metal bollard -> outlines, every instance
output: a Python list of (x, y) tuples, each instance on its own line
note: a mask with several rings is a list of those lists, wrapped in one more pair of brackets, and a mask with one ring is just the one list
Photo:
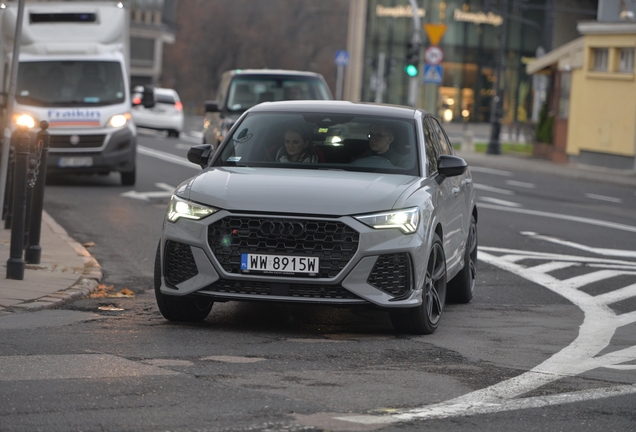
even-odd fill
[(11, 232), (10, 257), (7, 262), (7, 271), (6, 278), (11, 279), (24, 280), (25, 263), (23, 259), (25, 218), (26, 213), (27, 175), (29, 156), (29, 144), (31, 139), (25, 126), (20, 126), (20, 132), (17, 138), (16, 157), (13, 182), (13, 192)]
[(11, 211), (13, 191), (13, 176), (15, 161), (15, 138), (12, 134), (9, 151), (8, 168), (6, 185), (5, 192), (5, 200), (3, 208), (3, 218), (5, 222), (4, 229), (11, 229)]
[(48, 130), (49, 125), (47, 121), (40, 121), (40, 130), (37, 134), (36, 142), (39, 155), (37, 162), (35, 176), (35, 182), (33, 187), (31, 209), (31, 214), (29, 220), (29, 233), (27, 247), (25, 251), (25, 262), (31, 264), (39, 264), (41, 259), (41, 250), (40, 241), (42, 217), (46, 170), (49, 147), (50, 137)]

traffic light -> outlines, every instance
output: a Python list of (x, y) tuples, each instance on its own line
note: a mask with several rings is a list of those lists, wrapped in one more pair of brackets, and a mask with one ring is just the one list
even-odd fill
[(409, 77), (416, 77), (419, 72), (419, 45), (410, 43), (407, 46), (406, 64), (404, 70)]

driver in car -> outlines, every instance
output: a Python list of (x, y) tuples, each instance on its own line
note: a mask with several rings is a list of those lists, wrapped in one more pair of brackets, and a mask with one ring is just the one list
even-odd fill
[(373, 157), (380, 157), (388, 160), (394, 166), (405, 168), (409, 167), (410, 163), (408, 155), (398, 153), (392, 146), (395, 139), (395, 135), (387, 123), (375, 122), (370, 125), (368, 137), (370, 150), (361, 155), (359, 159)]

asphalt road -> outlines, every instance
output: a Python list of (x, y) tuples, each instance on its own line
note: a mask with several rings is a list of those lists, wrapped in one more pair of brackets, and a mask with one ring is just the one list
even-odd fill
[[(139, 138), (138, 179), (135, 188), (120, 187), (118, 176), (54, 178), (47, 186), (44, 208), (79, 242), (95, 242), (90, 250), (103, 267), (105, 284), (133, 290), (136, 298), (83, 299), (57, 310), (15, 315), (0, 321), (0, 430), (94, 431), (147, 430), (185, 431), (310, 430), (357, 431), (479, 430), (561, 431), (636, 430), (636, 333), (633, 326), (636, 321), (636, 196), (632, 188), (473, 166), (479, 209), (479, 279), (474, 300), (468, 305), (448, 305), (439, 330), (432, 336), (416, 337), (395, 334), (384, 312), (290, 305), (235, 303), (216, 304), (208, 320), (198, 325), (169, 324), (158, 312), (152, 291), (152, 263), (170, 190), (199, 170), (185, 161), (186, 148), (199, 142), (200, 119), (189, 119), (189, 133), (177, 139), (144, 130)], [(100, 306), (117, 306), (121, 311), (101, 311)]]

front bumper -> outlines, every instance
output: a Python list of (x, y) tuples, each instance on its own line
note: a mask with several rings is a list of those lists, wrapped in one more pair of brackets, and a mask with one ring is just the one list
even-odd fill
[[(242, 214), (222, 210), (199, 221), (180, 219), (175, 223), (165, 222), (161, 248), (162, 275), (160, 292), (172, 296), (201, 295), (212, 296), (216, 301), (235, 300), (251, 300), (333, 304), (372, 304), (384, 307), (413, 307), (421, 304), (426, 247), (420, 234), (403, 235), (398, 229), (375, 230), (348, 216), (337, 218)], [(240, 253), (258, 253), (288, 255), (318, 256), (321, 260), (320, 271), (316, 277), (309, 277), (240, 273)], [(259, 230), (260, 222), (271, 221), (300, 221), (305, 227), (305, 233), (300, 238), (265, 236)]]
[[(51, 134), (51, 140), (50, 149), (47, 161), (47, 173), (76, 173), (81, 174), (117, 172), (131, 172), (135, 170), (136, 152), (136, 133), (134, 129), (125, 127), (116, 131), (107, 130), (91, 131), (83, 130), (79, 133)], [(73, 166), (72, 160), (80, 161), (79, 166)]]

